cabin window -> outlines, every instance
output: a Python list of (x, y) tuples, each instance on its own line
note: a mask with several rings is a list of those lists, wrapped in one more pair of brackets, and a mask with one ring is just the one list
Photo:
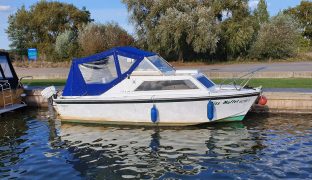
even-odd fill
[(145, 81), (134, 91), (149, 91), (168, 90), (185, 90), (194, 89), (198, 89), (198, 88), (194, 83), (189, 80), (167, 80), (165, 81)]
[(8, 63), (7, 57), (5, 56), (0, 56), (0, 79), (11, 78), (13, 78), (13, 75), (11, 71), (10, 67)]
[(118, 55), (118, 59), (121, 71), (121, 73), (124, 73), (129, 70), (132, 65), (134, 64), (135, 60), (131, 58), (126, 57)]
[(198, 76), (196, 79), (207, 88), (213, 87), (215, 84), (203, 75), (202, 76)]
[(116, 68), (113, 56), (108, 56), (107, 58), (92, 62), (80, 64), (79, 67), (80, 70), (84, 79), (87, 84), (106, 84), (112, 81), (117, 78), (118, 75), (117, 74)]
[(147, 57), (150, 61), (151, 63), (152, 61), (153, 65), (157, 67), (160, 71), (165, 73), (166, 72), (174, 71), (174, 68), (169, 65), (163, 58), (157, 55), (153, 56)]

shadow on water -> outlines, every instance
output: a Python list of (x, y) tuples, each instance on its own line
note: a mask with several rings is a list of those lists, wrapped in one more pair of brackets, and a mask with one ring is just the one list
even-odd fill
[(311, 178), (312, 150), (312, 117), (304, 115), (258, 114), (250, 113), (243, 122), (219, 123), (188, 127), (161, 127), (127, 126), (114, 126), (62, 123), (56, 119), (52, 110), (41, 110), (27, 109), (23, 112), (10, 114), (5, 117), (1, 117), (0, 126), (1, 130), (0, 165), (0, 177), (18, 178), (23, 177), (29, 179), (35, 178), (40, 179), (78, 178), (97, 179), (161, 179), (174, 178), (178, 179), (239, 178), (260, 178), (264, 179), (289, 178)]

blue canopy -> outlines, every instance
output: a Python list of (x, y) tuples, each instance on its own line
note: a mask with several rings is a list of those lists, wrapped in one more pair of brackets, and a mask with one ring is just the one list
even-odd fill
[[(106, 51), (90, 56), (73, 60), (65, 87), (63, 92), (63, 96), (84, 96), (89, 95), (87, 96), (99, 95), (107, 91), (119, 83), (132, 73), (144, 58), (145, 57), (156, 55), (156, 53), (145, 51), (132, 47), (117, 47)], [(88, 63), (99, 61), (109, 57), (109, 56), (113, 56), (113, 60), (116, 68), (117, 75), (118, 76), (111, 81), (107, 83), (99, 83), (101, 82), (93, 83), (87, 83), (83, 76), (83, 75), (79, 66), (83, 64)], [(129, 58), (135, 61), (132, 64), (129, 69), (124, 72), (122, 72), (120, 65), (121, 58), (119, 61), (119, 56)], [(124, 58), (121, 60), (125, 61)]]

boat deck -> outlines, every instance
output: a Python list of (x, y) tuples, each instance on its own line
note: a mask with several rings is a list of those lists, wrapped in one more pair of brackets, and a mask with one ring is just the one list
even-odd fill
[(0, 108), (0, 114), (2, 114), (6, 112), (12, 111), (26, 106), (26, 104), (15, 104), (8, 106), (4, 108)]

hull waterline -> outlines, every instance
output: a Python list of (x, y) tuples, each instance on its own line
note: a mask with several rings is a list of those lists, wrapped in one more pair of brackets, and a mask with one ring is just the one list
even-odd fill
[[(146, 101), (140, 100), (120, 101), (90, 100), (86, 101), (72, 100), (55, 100), (55, 106), (59, 114), (60, 119), (65, 122), (93, 123), (108, 124), (142, 125), (177, 126), (185, 126), (213, 122), (218, 122), (241, 121), (247, 113), (252, 105), (258, 97), (259, 93), (255, 93), (253, 94), (244, 95), (233, 97), (217, 97), (189, 99), (161, 99), (150, 101), (151, 100)], [(211, 101), (214, 103), (213, 118), (209, 121), (207, 105)], [(151, 109), (154, 105), (158, 110), (157, 118), (157, 122), (153, 123), (151, 119)]]

